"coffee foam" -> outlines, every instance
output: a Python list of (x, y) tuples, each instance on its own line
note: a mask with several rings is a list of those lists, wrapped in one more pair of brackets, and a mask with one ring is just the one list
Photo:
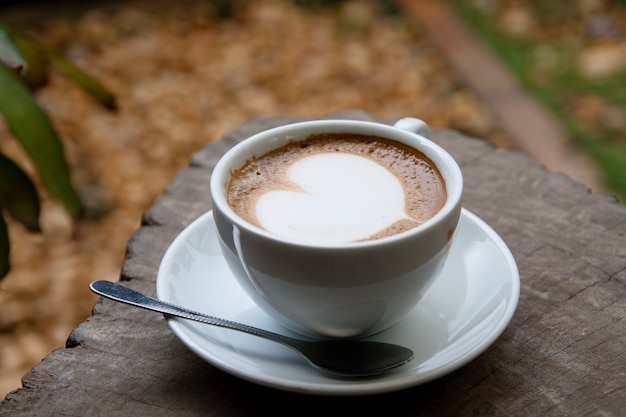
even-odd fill
[(445, 183), (431, 161), (418, 151), (404, 144), (379, 137), (355, 134), (323, 134), (312, 136), (302, 141), (290, 143), (280, 148), (248, 161), (241, 168), (234, 171), (228, 187), (228, 204), (239, 215), (248, 221), (274, 234), (304, 241), (335, 243), (371, 240), (403, 232), (417, 226), (432, 217), (443, 205), (446, 199)]
[(286, 173), (298, 190), (278, 190), (265, 193), (258, 200), (256, 206), (256, 217), (261, 227), (271, 233), (284, 237), (313, 242), (343, 243), (363, 240), (389, 227), (398, 221), (408, 217), (405, 212), (405, 197), (403, 188), (398, 178), (381, 165), (367, 158), (347, 153), (322, 153), (305, 157), (293, 163)]

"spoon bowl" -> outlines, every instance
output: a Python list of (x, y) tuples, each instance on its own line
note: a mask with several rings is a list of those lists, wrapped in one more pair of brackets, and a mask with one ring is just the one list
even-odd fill
[(407, 363), (413, 359), (414, 353), (409, 349), (401, 346), (375, 341), (336, 339), (314, 341), (300, 340), (228, 320), (222, 319), (186, 309), (143, 294), (117, 283), (104, 280), (94, 280), (89, 286), (93, 292), (109, 299), (171, 316), (187, 319), (246, 333), (273, 341), (288, 347), (299, 353), (314, 367), (329, 373), (346, 377), (359, 377), (377, 375), (383, 373)]

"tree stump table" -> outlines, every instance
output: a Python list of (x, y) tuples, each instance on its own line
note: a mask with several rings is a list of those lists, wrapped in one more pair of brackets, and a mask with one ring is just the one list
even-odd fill
[[(392, 393), (354, 397), (323, 397), (285, 392), (244, 381), (217, 369), (187, 349), (167, 327), (164, 316), (101, 299), (95, 306), (91, 317), (77, 327), (69, 337), (66, 348), (55, 350), (23, 377), (23, 388), (9, 394), (0, 405), (1, 416), (224, 416), (326, 414), (336, 409), (356, 415), (381, 410), (386, 415), (455, 416), (626, 416), (626, 207), (607, 195), (592, 194), (584, 186), (559, 173), (550, 172), (520, 152), (498, 149), (482, 141), (468, 138), (455, 131), (434, 129), (430, 137), (448, 150), (458, 160), (465, 177), (464, 206), (489, 223), (510, 247), (520, 270), (521, 294), (517, 310), (507, 329), (491, 347), (464, 367), (428, 383)], [(120, 277), (125, 285), (154, 296), (157, 268), (169, 244), (182, 229), (211, 208), (208, 188), (212, 167), (225, 151), (244, 138), (263, 129), (304, 119), (288, 117), (269, 117), (247, 122), (217, 142), (208, 144), (192, 156), (190, 166), (180, 171), (143, 217), (141, 227), (132, 235)], [(366, 113), (353, 111), (326, 117), (381, 121)]]

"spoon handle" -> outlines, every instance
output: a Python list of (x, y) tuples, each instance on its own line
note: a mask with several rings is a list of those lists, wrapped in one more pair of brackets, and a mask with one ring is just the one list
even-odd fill
[(120, 302), (142, 308), (163, 313), (167, 315), (179, 317), (250, 334), (268, 339), (283, 344), (290, 346), (297, 340), (285, 336), (243, 324), (215, 317), (194, 311), (175, 305), (165, 302), (138, 292), (120, 284), (104, 280), (95, 280), (88, 285), (93, 292), (104, 297)]

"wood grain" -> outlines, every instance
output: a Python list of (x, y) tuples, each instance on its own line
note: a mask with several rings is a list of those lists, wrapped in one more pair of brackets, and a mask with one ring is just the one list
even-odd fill
[[(592, 193), (565, 175), (550, 172), (523, 153), (498, 149), (450, 130), (434, 130), (431, 137), (451, 152), (461, 165), (465, 179), (464, 205), (489, 223), (509, 245), (520, 268), (522, 288), (518, 310), (502, 336), (482, 355), (454, 373), (424, 385), (396, 393), (356, 398), (315, 397), (282, 392), (245, 382), (213, 368), (183, 346), (169, 330), (162, 316), (103, 300), (96, 304), (93, 315), (73, 331), (65, 348), (54, 351), (23, 377), (23, 388), (8, 395), (0, 405), (0, 416), (100, 416), (122, 415), (145, 416), (213, 416), (294, 415), (293, 404), (308, 414), (324, 414), (336, 407), (355, 413), (370, 413), (373, 407), (390, 415), (451, 416), (585, 416), (590, 415), (621, 416), (626, 408), (626, 296), (626, 208), (611, 197)], [(130, 239), (121, 277), (128, 286), (154, 295), (156, 270), (163, 254), (175, 235), (211, 206), (207, 191), (212, 166), (225, 150), (253, 132), (301, 119), (281, 117), (254, 120), (237, 128), (219, 142), (208, 144), (191, 158), (190, 166), (180, 172), (144, 216), (142, 225)], [(372, 120), (373, 116), (357, 111), (328, 116)]]

